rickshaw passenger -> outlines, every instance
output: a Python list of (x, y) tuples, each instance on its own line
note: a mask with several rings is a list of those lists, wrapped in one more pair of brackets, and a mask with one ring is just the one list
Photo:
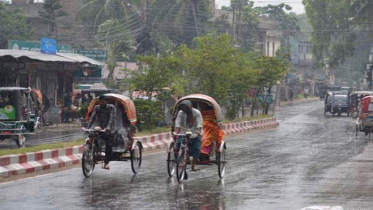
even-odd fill
[(201, 152), (201, 156), (200, 160), (209, 160), (209, 155), (211, 152), (212, 148), (212, 144), (215, 140), (219, 146), (220, 142), (221, 143), (225, 135), (223, 131), (219, 126), (217, 120), (213, 107), (208, 105), (204, 103), (201, 103), (200, 108), (201, 106), (201, 113), (203, 117), (203, 132), (202, 141)]
[(114, 105), (110, 104), (108, 104), (106, 96), (100, 96), (99, 99), (99, 105), (96, 105), (91, 116), (87, 127), (90, 128), (94, 125), (98, 126), (105, 130), (108, 134), (101, 136), (104, 138), (106, 147), (105, 152), (104, 169), (110, 169), (108, 165), (111, 159), (112, 155), (112, 148), (113, 144), (112, 133), (111, 131), (113, 131), (115, 127), (115, 117), (116, 109)]
[[(201, 136), (203, 133), (202, 129), (203, 125), (202, 116), (200, 111), (192, 107), (192, 103), (188, 100), (184, 100), (180, 105), (180, 110), (175, 121), (175, 126), (177, 134), (183, 132), (192, 131), (192, 133), (189, 146), (190, 150), (190, 154), (193, 158), (192, 165), (192, 171), (197, 171), (196, 164), (198, 160), (200, 155), (201, 143)], [(177, 143), (177, 148), (180, 148), (181, 143), (183, 138), (179, 137)]]

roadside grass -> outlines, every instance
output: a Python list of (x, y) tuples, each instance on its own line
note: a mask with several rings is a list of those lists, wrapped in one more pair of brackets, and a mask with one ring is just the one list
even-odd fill
[(14, 149), (6, 149), (0, 150), (0, 156), (15, 154), (24, 154), (30, 152), (36, 152), (44, 150), (48, 150), (58, 149), (75, 146), (79, 145), (83, 145), (84, 141), (83, 139), (79, 139), (81, 140), (77, 140), (69, 142), (54, 143), (50, 144), (46, 144), (29, 147), (25, 147)]
[[(58, 149), (76, 146), (79, 145), (83, 145), (84, 141), (84, 139), (79, 139), (81, 140), (76, 140), (68, 142), (55, 143), (39, 145), (30, 147), (26, 147), (14, 149), (4, 149), (0, 150), (0, 156), (10, 155), (17, 154), (23, 154), (31, 152), (36, 152), (44, 150), (48, 150)], [(139, 132), (136, 133), (135, 137), (139, 137), (148, 136), (154, 134), (156, 134), (170, 132), (170, 128), (168, 127), (159, 127), (152, 129)], [(232, 121), (225, 120), (223, 123), (230, 123), (262, 119), (272, 117), (271, 115), (257, 115), (259, 116), (248, 117), (236, 119)]]

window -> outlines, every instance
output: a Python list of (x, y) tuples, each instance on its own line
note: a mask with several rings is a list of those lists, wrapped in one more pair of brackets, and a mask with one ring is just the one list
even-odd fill
[(275, 56), (275, 42), (273, 42), (272, 51), (272, 56)]
[(269, 56), (270, 50), (270, 42), (267, 42), (267, 54), (266, 52), (267, 56)]

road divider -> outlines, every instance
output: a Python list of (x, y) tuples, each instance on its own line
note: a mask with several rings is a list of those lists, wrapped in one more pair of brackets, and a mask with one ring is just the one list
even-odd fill
[[(45, 150), (38, 152), (14, 155), (0, 156), (0, 177), (4, 178), (16, 175), (26, 174), (41, 171), (59, 168), (71, 165), (80, 164), (83, 150), (83, 145), (66, 148), (51, 150)], [(276, 128), (279, 124), (276, 120), (276, 118), (266, 118), (268, 119), (263, 119), (248, 121), (233, 123), (223, 124), (222, 128), (226, 135), (227, 136), (238, 134), (255, 130)], [(167, 147), (168, 143), (172, 137), (170, 133), (163, 133), (140, 137), (136, 137), (143, 143), (144, 151), (146, 152), (155, 151)]]

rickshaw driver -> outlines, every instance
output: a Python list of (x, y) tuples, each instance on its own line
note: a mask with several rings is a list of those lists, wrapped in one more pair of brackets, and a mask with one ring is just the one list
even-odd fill
[(90, 128), (94, 125), (96, 125), (100, 127), (106, 131), (107, 135), (103, 135), (105, 142), (106, 147), (105, 151), (105, 155), (104, 166), (103, 168), (108, 170), (110, 169), (109, 165), (108, 165), (111, 159), (112, 155), (112, 146), (113, 142), (111, 133), (110, 133), (114, 128), (114, 123), (115, 123), (114, 119), (115, 115), (115, 106), (111, 104), (108, 104), (107, 99), (107, 97), (103, 95), (99, 97), (99, 105), (96, 105), (91, 116), (87, 127)]
[[(203, 133), (203, 123), (202, 116), (200, 111), (192, 107), (192, 103), (188, 100), (184, 100), (180, 105), (180, 110), (175, 121), (175, 128), (177, 134), (184, 132), (191, 131), (192, 133), (189, 144), (190, 154), (193, 158), (192, 165), (192, 171), (197, 171), (196, 164), (198, 160), (200, 155), (201, 145), (201, 137)], [(177, 146), (178, 150), (180, 147), (182, 142), (182, 138), (178, 136)]]

